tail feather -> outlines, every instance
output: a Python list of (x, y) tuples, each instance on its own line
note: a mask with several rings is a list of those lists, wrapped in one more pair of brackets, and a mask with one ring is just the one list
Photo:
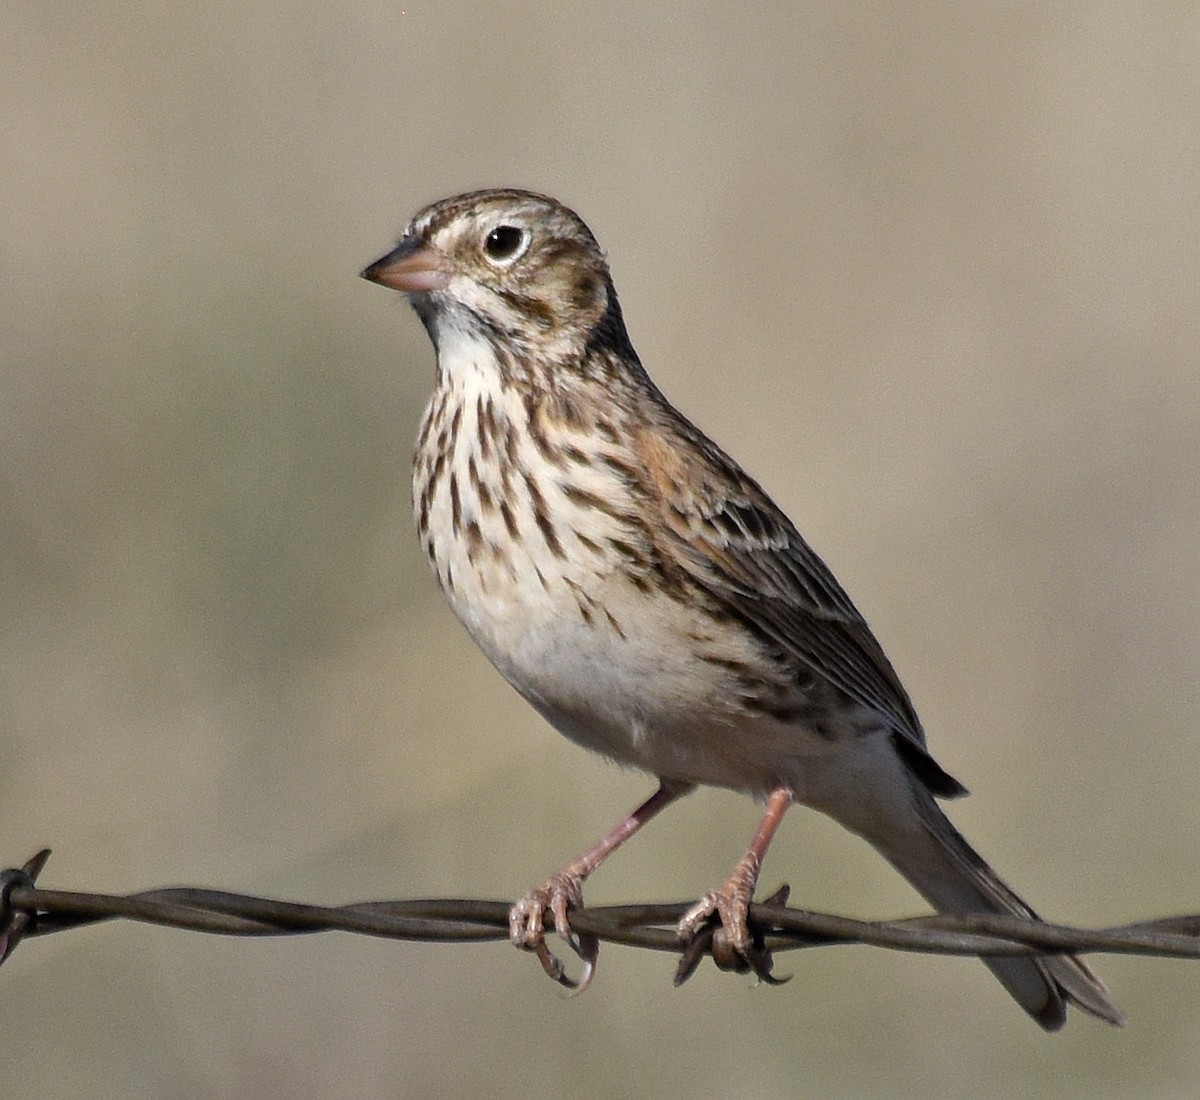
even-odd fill
[[(920, 829), (888, 830), (886, 835), (870, 835), (866, 837), (939, 912), (1010, 915), (1039, 920), (1037, 914), (1003, 881), (956, 830), (925, 790), (913, 791), (920, 818)], [(1064, 954), (1024, 958), (987, 956), (982, 959), (1012, 997), (1047, 1031), (1059, 1030), (1065, 1021), (1068, 1002), (1093, 1015), (1119, 1027), (1124, 1023), (1124, 1015), (1110, 997), (1104, 984), (1079, 957)]]

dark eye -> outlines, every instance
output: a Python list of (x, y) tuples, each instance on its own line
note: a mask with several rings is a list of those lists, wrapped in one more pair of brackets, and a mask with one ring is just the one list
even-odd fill
[(485, 238), (483, 246), (487, 258), (498, 265), (505, 266), (513, 262), (522, 255), (529, 245), (529, 235), (527, 230), (513, 225), (501, 225), (492, 229)]

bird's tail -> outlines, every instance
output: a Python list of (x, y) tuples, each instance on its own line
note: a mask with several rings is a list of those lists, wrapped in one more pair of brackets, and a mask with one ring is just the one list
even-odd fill
[[(907, 829), (871, 830), (867, 838), (940, 913), (983, 913), (1039, 919), (1034, 911), (999, 877), (948, 820), (926, 790), (917, 789), (913, 791), (920, 821)], [(1065, 1021), (1067, 1003), (1073, 1003), (1088, 1013), (1119, 1027), (1125, 1018), (1100, 980), (1079, 957), (1063, 954), (1034, 957), (983, 957), (983, 961), (1022, 1008), (1049, 1032), (1059, 1029)]]

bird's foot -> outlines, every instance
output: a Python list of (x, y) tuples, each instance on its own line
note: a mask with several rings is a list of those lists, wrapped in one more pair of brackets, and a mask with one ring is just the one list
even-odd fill
[[(685, 946), (674, 980), (676, 987), (688, 979), (706, 954), (711, 954), (718, 968), (741, 973), (753, 972), (760, 981), (776, 986), (791, 979), (772, 975), (773, 959), (762, 934), (751, 929), (749, 911), (755, 883), (739, 869), (721, 889), (704, 895), (684, 916), (677, 927), (677, 934)], [(786, 904), (790, 888), (784, 884), (764, 904), (781, 905)]]
[[(511, 908), (509, 916), (511, 942), (518, 947), (535, 953), (548, 977), (575, 993), (582, 993), (590, 983), (594, 974), (599, 950), (599, 941), (589, 933), (576, 933), (570, 925), (569, 910), (583, 908), (583, 876), (567, 868), (555, 874), (520, 898)], [(545, 920), (548, 912), (555, 931), (584, 965), (579, 979), (568, 977), (564, 964), (545, 944)]]

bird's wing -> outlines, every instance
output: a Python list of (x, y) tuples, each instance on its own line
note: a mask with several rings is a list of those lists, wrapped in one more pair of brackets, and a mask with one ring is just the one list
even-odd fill
[(833, 574), (759, 485), (710, 440), (682, 418), (674, 429), (687, 437), (677, 453), (703, 458), (684, 472), (667, 457), (661, 438), (641, 448), (648, 476), (652, 477), (674, 558), (684, 566), (691, 580), (749, 629), (843, 692), (848, 699), (879, 714), (897, 736), (900, 749), (913, 753), (911, 762), (936, 794), (963, 794), (963, 788), (928, 757), (923, 729), (909, 697), (878, 641)]

